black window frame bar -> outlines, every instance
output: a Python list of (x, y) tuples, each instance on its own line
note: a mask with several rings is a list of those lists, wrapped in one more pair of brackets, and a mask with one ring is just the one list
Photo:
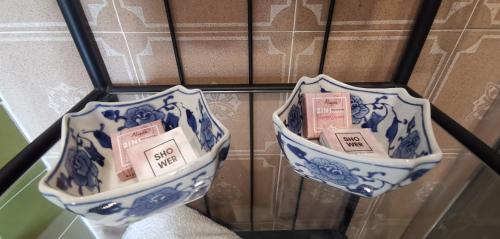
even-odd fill
[[(175, 33), (174, 23), (169, 0), (164, 0), (165, 10), (179, 77), (179, 83), (187, 87), (200, 89), (206, 92), (221, 92), (248, 93), (249, 97), (250, 157), (250, 220), (251, 230), (238, 233), (245, 238), (288, 238), (299, 235), (321, 235), (325, 237), (344, 237), (360, 197), (349, 194), (343, 216), (340, 221), (340, 225), (335, 225), (332, 230), (294, 230), (300, 205), (300, 197), (304, 183), (302, 178), (300, 182), (292, 228), (292, 230), (279, 232), (261, 231), (255, 232), (253, 222), (254, 198), (253, 166), (254, 158), (253, 109), (254, 93), (270, 93), (289, 92), (294, 88), (294, 84), (254, 84), (253, 77), (253, 41), (252, 0), (247, 0), (248, 26), (248, 84), (196, 85), (185, 84), (182, 61)], [(80, 1), (68, 0), (57, 0), (60, 9), (94, 87), (92, 91), (67, 112), (74, 112), (83, 108), (86, 103), (97, 100), (116, 100), (113, 95), (121, 93), (135, 93), (158, 92), (169, 88), (174, 85), (158, 85), (114, 86), (111, 81), (93, 34), (84, 13)], [(422, 1), (415, 23), (391, 82), (348, 82), (356, 86), (377, 88), (398, 87), (404, 88), (411, 94), (417, 97), (422, 97), (407, 85), (414, 67), (417, 61), (442, 0)], [(61, 117), (4, 166), (0, 171), (0, 196), (13, 184), (60, 139)], [(500, 158), (496, 151), (431, 103), (432, 111), (432, 119), (479, 158), (500, 176)], [(331, 24), (334, 12), (335, 0), (330, 0), (318, 73), (322, 73), (325, 63), (325, 59), (329, 43), (328, 39), (331, 34)], [(208, 197), (204, 196), (206, 215), (217, 221), (219, 221), (211, 216)]]

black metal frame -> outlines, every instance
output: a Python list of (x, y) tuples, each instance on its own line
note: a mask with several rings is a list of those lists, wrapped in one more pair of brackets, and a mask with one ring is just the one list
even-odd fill
[[(251, 231), (238, 233), (245, 238), (261, 237), (286, 238), (310, 238), (314, 235), (324, 235), (320, 238), (331, 237), (335, 238), (344, 237), (355, 210), (359, 197), (354, 195), (349, 195), (341, 222), (333, 230), (305, 231), (295, 231), (304, 179), (301, 179), (297, 198), (296, 208), (291, 231), (273, 232), (260, 232), (254, 231), (253, 219), (254, 197), (253, 167), (254, 161), (254, 106), (254, 93), (290, 92), (293, 88), (294, 84), (254, 84), (253, 77), (253, 5), (252, 0), (247, 0), (248, 20), (248, 84), (222, 85), (185, 85), (183, 67), (177, 42), (169, 0), (164, 0), (166, 14), (179, 77), (179, 83), (188, 87), (197, 88), (207, 92), (227, 92), (248, 93), (250, 116), (249, 122), (250, 132), (250, 213)], [(80, 1), (68, 0), (57, 0), (59, 6), (95, 89), (91, 92), (69, 111), (79, 111), (88, 102), (94, 100), (102, 100), (111, 95), (119, 93), (133, 93), (158, 92), (168, 88), (172, 85), (122, 86), (116, 86), (112, 84), (92, 32), (84, 15)], [(350, 84), (365, 87), (404, 87), (413, 95), (420, 97), (417, 93), (407, 86), (411, 74), (430, 30), (441, 1), (422, 1), (418, 16), (392, 82), (354, 83)], [(5, 167), (0, 170), (0, 195), (6, 191), (11, 185), (60, 139), (61, 118), (51, 126), (10, 161)], [(432, 119), (442, 127), (496, 172), (500, 175), (500, 159), (498, 154), (490, 147), (436, 107), (432, 105)], [(330, 0), (318, 73), (323, 72), (334, 10), (335, 0)], [(211, 218), (209, 201), (205, 196), (206, 213)]]

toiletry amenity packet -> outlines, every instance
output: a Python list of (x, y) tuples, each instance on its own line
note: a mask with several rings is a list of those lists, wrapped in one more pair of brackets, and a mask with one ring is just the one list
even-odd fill
[(305, 137), (311, 139), (318, 138), (321, 132), (326, 129), (333, 128), (350, 128), (352, 124), (351, 108), (350, 101), (350, 94), (347, 92), (336, 92), (334, 93), (305, 93), (301, 96), (303, 97), (304, 133)]
[(125, 181), (132, 178), (136, 177), (134, 170), (127, 154), (126, 153), (126, 149), (146, 139), (159, 135), (164, 132), (163, 126), (160, 120), (151, 122), (131, 128), (126, 128), (119, 132), (112, 133), (111, 136), (113, 156), (113, 159), (115, 167), (115, 171), (120, 179), (120, 180)]
[(340, 129), (327, 129), (323, 131), (320, 136), (320, 144), (333, 149), (337, 151), (345, 152), (351, 154), (363, 154), (380, 157), (387, 157), (387, 154), (382, 145), (378, 142), (373, 134), (370, 129), (362, 128)]
[(141, 180), (158, 176), (159, 175), (173, 172), (182, 168), (195, 161), (197, 157), (189, 141), (181, 127), (177, 127), (167, 132), (155, 137), (151, 138), (131, 147), (126, 150), (138, 179)]

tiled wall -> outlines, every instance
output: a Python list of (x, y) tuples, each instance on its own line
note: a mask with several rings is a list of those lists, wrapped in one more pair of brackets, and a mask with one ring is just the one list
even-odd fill
[[(500, 59), (500, 2), (493, 0), (443, 0), (442, 4), (409, 84), (467, 128), (476, 131), (481, 138), (492, 144), (498, 139), (499, 131), (494, 119), (484, 116), (492, 107), (500, 90), (500, 69), (497, 65)], [(2, 73), (0, 91), (14, 112), (28, 138), (32, 139), (92, 88), (90, 82), (55, 1), (6, 0), (1, 3), (3, 12), (0, 16), (0, 69)], [(162, 0), (82, 0), (83, 6), (114, 84), (178, 84), (177, 72)], [(389, 0), (370, 1), (354, 0), (337, 0), (326, 59), (325, 72), (341, 81), (389, 81), (396, 68), (421, 1)], [(445, 154), (443, 161), (438, 167), (416, 183), (374, 199), (361, 199), (349, 231), (351, 238), (422, 237), (473, 173), (479, 162), (436, 125), (436, 132)], [(247, 51), (246, 0), (181, 1), (173, 0), (171, 4), (186, 81), (190, 84), (229, 83), (247, 83)], [(313, 76), (317, 73), (329, 0), (254, 0), (254, 80), (258, 83), (296, 82), (303, 75)], [(286, 98), (287, 94), (256, 94), (255, 99), (255, 161), (255, 226), (260, 229), (289, 229), (293, 218), (299, 181), (281, 154), (272, 134), (271, 114)], [(246, 229), (249, 225), (249, 161), (248, 96), (244, 94), (212, 94), (207, 96), (213, 110), (232, 131), (232, 145), (229, 157), (208, 196), (213, 216), (237, 228)], [(338, 224), (347, 195), (335, 189), (306, 180), (297, 221), (297, 228), (331, 228)], [(197, 202), (196, 206), (203, 207), (203, 202)]]

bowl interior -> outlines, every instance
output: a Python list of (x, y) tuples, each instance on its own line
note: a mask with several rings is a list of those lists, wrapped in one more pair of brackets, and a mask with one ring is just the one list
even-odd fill
[[(403, 89), (364, 89), (350, 86), (326, 79), (322, 77), (313, 81), (303, 81), (299, 82), (300, 88), (291, 95), (284, 108), (278, 115), (286, 127), (291, 131), (299, 136), (303, 136), (303, 121), (301, 95), (307, 92), (349, 92), (351, 99), (352, 122), (354, 127), (371, 129), (377, 139), (385, 147), (390, 158), (407, 159), (412, 159), (433, 153), (434, 149), (429, 139), (428, 130), (430, 130), (424, 121), (425, 119), (424, 113), (427, 109), (424, 100), (411, 97), (406, 92), (402, 93)], [(317, 143), (317, 139), (312, 141)]]
[[(63, 138), (65, 142), (62, 155), (56, 167), (48, 177), (45, 183), (54, 188), (75, 196), (86, 196), (136, 183), (138, 179), (131, 179), (124, 182), (120, 181), (115, 172), (112, 153), (110, 135), (115, 132), (157, 120), (161, 120), (166, 131), (176, 127), (182, 127), (200, 161), (210, 157), (204, 157), (225, 134), (225, 130), (209, 111), (207, 104), (200, 90), (186, 90), (182, 88), (175, 88), (138, 101), (127, 103), (106, 103), (92, 102), (88, 104), (84, 110), (76, 113), (68, 114), (63, 122)], [(173, 174), (177, 174), (189, 169), (189, 167)]]

